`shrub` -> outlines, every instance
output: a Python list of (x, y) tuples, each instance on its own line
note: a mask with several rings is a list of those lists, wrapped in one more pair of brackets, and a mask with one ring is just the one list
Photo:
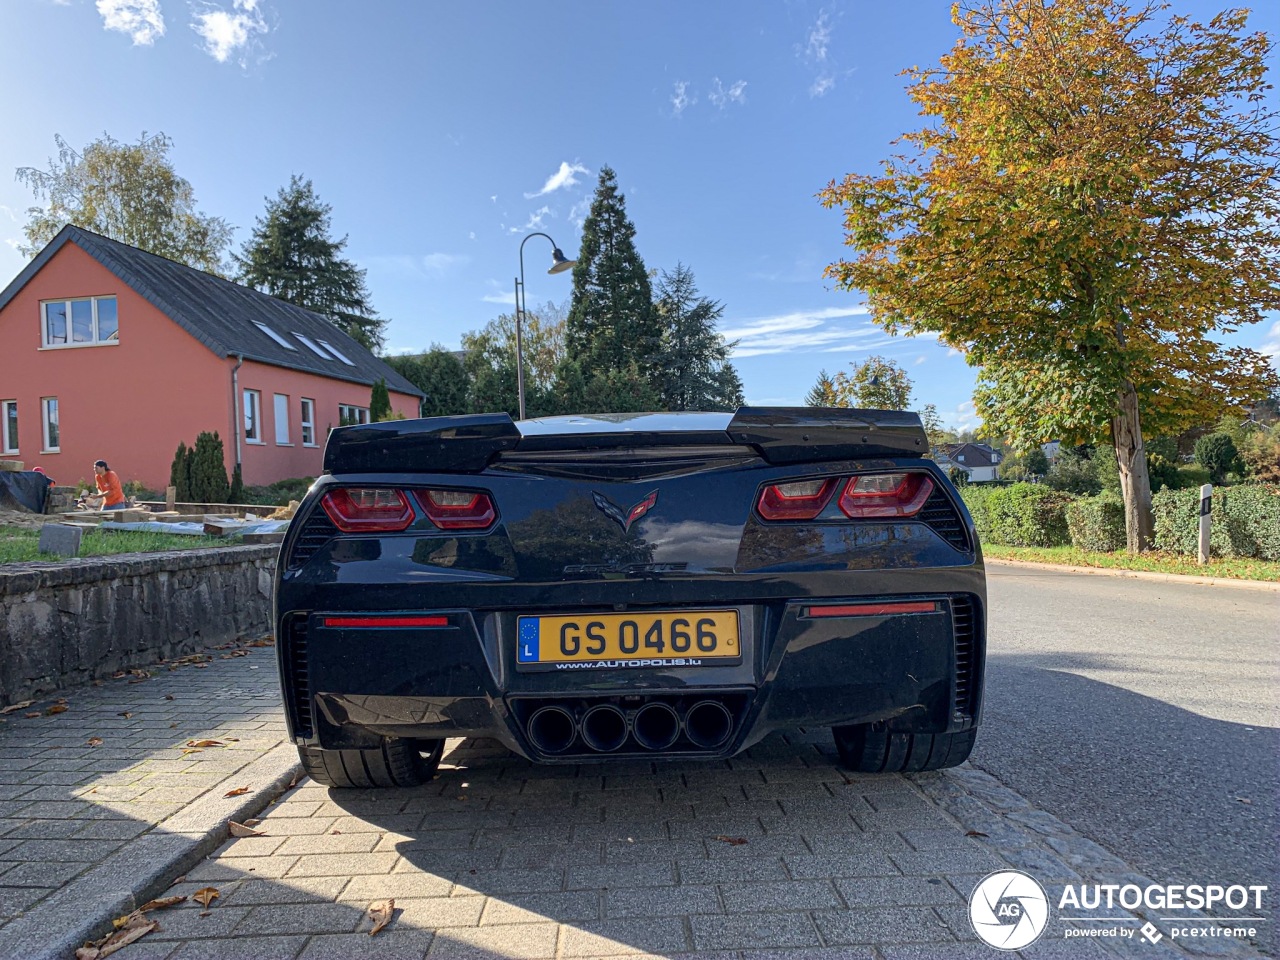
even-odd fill
[(980, 540), (990, 540), (991, 536), (990, 516), (987, 504), (993, 489), (985, 485), (976, 485), (970, 484), (959, 488), (960, 495), (969, 512)]
[(265, 486), (250, 486), (244, 488), (243, 498), (237, 502), (251, 505), (272, 506), (285, 506), (292, 500), (301, 501), (314, 481), (313, 477), (284, 479)]
[(202, 503), (226, 503), (229, 495), (229, 486), (225, 465), (225, 456), (223, 444), (217, 432), (202, 432), (197, 436), (191, 464), (190, 485), (191, 502)]
[(373, 386), (369, 410), (370, 422), (380, 422), (388, 419), (392, 411), (388, 390), (384, 379), (380, 378)]
[(1015, 546), (1056, 546), (1069, 544), (1069, 534), (1066, 523), (1065, 508), (1074, 498), (1068, 494), (1031, 484), (1016, 484), (992, 494), (989, 503), (994, 542)]
[(955, 487), (960, 488), (967, 486), (969, 482), (968, 472), (958, 466), (952, 466), (948, 471), (947, 477)]
[[(1210, 553), (1216, 556), (1258, 557), (1269, 560), (1280, 560), (1280, 486), (1268, 484), (1251, 484), (1213, 491)], [(1189, 555), (1198, 553), (1199, 527), (1199, 490), (1161, 491), (1152, 498), (1155, 517), (1155, 544), (1158, 549)]]
[(241, 466), (237, 464), (233, 471), (228, 496), (227, 503), (234, 504), (238, 504), (243, 502), (245, 491), (242, 476)]
[(184, 442), (179, 442), (171, 468), (169, 485), (174, 486), (176, 490), (176, 501), (181, 502), (190, 502), (190, 477), (191, 459), (190, 454)]
[(1095, 497), (1078, 499), (1066, 506), (1066, 518), (1071, 545), (1079, 549), (1104, 552), (1112, 552), (1124, 548), (1127, 543), (1123, 500), (1113, 494), (1105, 493)]
[(1102, 488), (1099, 478), (1096, 464), (1078, 448), (1061, 447), (1058, 460), (1051, 468), (1045, 478), (1045, 484), (1052, 489), (1078, 495), (1094, 495), (1100, 492)]
[(1194, 454), (1196, 462), (1208, 470), (1213, 483), (1220, 483), (1228, 472), (1240, 472), (1239, 456), (1236, 445), (1230, 434), (1223, 432), (1217, 432), (1202, 437), (1196, 441)]

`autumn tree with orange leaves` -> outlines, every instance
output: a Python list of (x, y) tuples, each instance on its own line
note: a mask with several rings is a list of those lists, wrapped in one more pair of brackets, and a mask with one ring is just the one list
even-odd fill
[(1264, 33), (1248, 32), (1246, 11), (1228, 10), (1204, 25), (1167, 13), (1167, 5), (1153, 3), (1134, 9), (1116, 0), (984, 0), (952, 7), (961, 37), (936, 68), (908, 70), (910, 92), (927, 124), (897, 141), (904, 148), (875, 175), (851, 174), (819, 194), (825, 206), (843, 208), (846, 242), (857, 253), (826, 268), (842, 288), (865, 291), (874, 318), (890, 332), (934, 332), (981, 369), (976, 400), (986, 425), (1028, 444), (1054, 439), (1114, 443), (1121, 477), (1130, 552), (1149, 547), (1154, 527), (1142, 433), (1170, 434), (1261, 398), (1277, 381), (1265, 358), (1254, 350), (1222, 347), (1218, 338), (1280, 307), (1280, 220), (1275, 109), (1269, 105), (1266, 63), (1274, 44)]

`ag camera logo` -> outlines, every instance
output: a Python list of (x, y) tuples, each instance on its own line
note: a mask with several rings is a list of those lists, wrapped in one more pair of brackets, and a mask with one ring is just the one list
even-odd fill
[(1020, 950), (1033, 943), (1043, 934), (1048, 921), (1049, 903), (1045, 891), (1035, 879), (1018, 871), (1000, 871), (987, 876), (977, 884), (969, 899), (969, 915), (972, 927), (979, 938), (989, 945), (998, 949), (1012, 951)]

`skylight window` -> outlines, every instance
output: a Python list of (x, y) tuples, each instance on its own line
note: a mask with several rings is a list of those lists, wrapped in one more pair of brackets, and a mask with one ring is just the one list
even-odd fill
[(295, 348), (279, 334), (265, 324), (254, 321), (254, 325), (278, 344), (286, 349), (297, 352)]
[(320, 340), (319, 343), (328, 351), (345, 364), (354, 367), (354, 363), (342, 353), (331, 345), (328, 341)]
[(293, 335), (319, 357), (326, 360), (335, 359), (314, 342), (304, 335), (295, 331)]

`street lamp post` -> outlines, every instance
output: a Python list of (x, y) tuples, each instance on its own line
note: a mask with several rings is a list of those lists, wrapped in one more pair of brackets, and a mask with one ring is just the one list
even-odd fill
[(553, 263), (547, 274), (557, 274), (572, 268), (577, 261), (566, 259), (560, 249), (549, 235), (539, 232), (533, 232), (524, 237), (520, 246), (520, 275), (515, 281), (515, 318), (518, 408), (519, 419), (525, 419), (525, 396), (522, 337), (522, 321), (527, 303), (525, 297), (523, 250), (525, 242), (532, 237), (539, 236), (548, 240), (553, 248)]

